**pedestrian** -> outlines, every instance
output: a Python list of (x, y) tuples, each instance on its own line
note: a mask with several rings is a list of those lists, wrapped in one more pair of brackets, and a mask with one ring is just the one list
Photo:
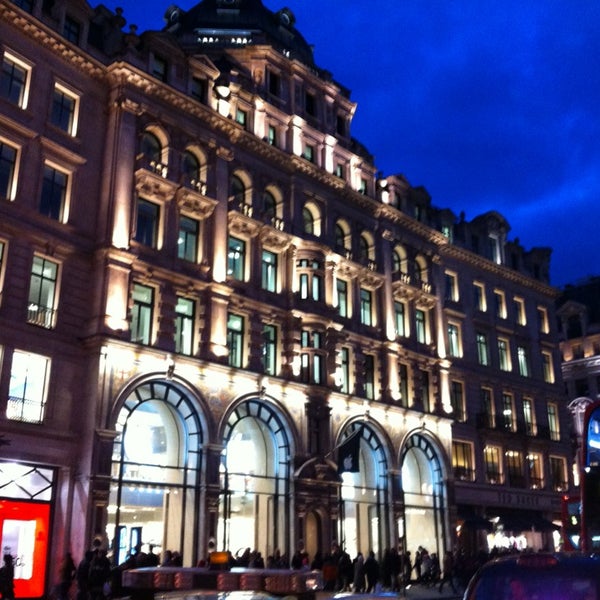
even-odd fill
[(3, 557), (3, 565), (0, 569), (0, 594), (3, 600), (14, 600), (15, 596), (14, 591), (14, 560), (11, 554), (6, 553)]
[(59, 600), (69, 600), (69, 593), (76, 571), (76, 566), (70, 552), (66, 552), (64, 557), (59, 566), (59, 581), (57, 587), (57, 595)]
[(77, 593), (76, 600), (89, 600), (89, 574), (91, 562), (94, 555), (93, 550), (88, 550), (79, 564), (76, 571)]
[(375, 591), (377, 584), (379, 580), (379, 564), (375, 556), (375, 552), (370, 550), (367, 558), (364, 563), (364, 569), (366, 580), (366, 592), (370, 593)]
[(353, 562), (353, 589), (354, 593), (363, 593), (365, 589), (365, 579), (364, 558), (362, 553), (358, 552), (356, 557)]
[(457, 593), (453, 578), (454, 578), (455, 564), (454, 557), (451, 551), (446, 551), (443, 560), (443, 572), (442, 577), (440, 581), (439, 588), (439, 592), (441, 593), (443, 589), (445, 583), (449, 583), (453, 592)]
[(105, 592), (105, 585), (108, 584), (111, 574), (111, 565), (106, 555), (106, 551), (98, 548), (95, 552), (90, 564), (89, 574), (88, 579), (90, 596), (91, 600), (104, 600)]

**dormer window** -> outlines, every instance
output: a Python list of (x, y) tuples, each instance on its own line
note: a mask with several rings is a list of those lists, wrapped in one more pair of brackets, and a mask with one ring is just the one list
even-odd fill
[(271, 95), (279, 97), (281, 92), (281, 79), (279, 75), (271, 71), (267, 71), (267, 78), (268, 90)]
[(316, 116), (316, 99), (314, 94), (307, 92), (305, 95), (305, 111), (307, 115), (312, 116)]

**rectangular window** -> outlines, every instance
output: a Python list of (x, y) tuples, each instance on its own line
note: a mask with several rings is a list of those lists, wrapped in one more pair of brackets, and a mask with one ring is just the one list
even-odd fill
[(178, 258), (191, 262), (196, 263), (198, 259), (199, 241), (199, 222), (195, 219), (181, 215), (179, 221), (178, 246)]
[(133, 285), (132, 298), (133, 302), (131, 318), (131, 341), (142, 344), (147, 345), (151, 343), (154, 306), (154, 289), (137, 283)]
[(416, 333), (417, 341), (423, 344), (427, 343), (426, 317), (425, 311), (421, 309), (416, 309), (415, 311)]
[(515, 417), (514, 404), (512, 395), (503, 392), (502, 397), (502, 420), (503, 428), (508, 431), (514, 432), (516, 429), (516, 421)]
[(33, 423), (43, 423), (50, 369), (50, 358), (41, 355), (15, 350), (12, 359), (6, 417), (11, 420)]
[(316, 100), (314, 94), (310, 93), (311, 92), (306, 92), (305, 97), (305, 108), (306, 114), (312, 116), (316, 116)]
[(269, 124), (268, 129), (268, 143), (273, 146), (277, 148), (277, 130), (275, 126)]
[(243, 367), (243, 353), (244, 331), (245, 324), (243, 316), (231, 313), (228, 313), (227, 330), (227, 345), (229, 350), (228, 361), (229, 366), (239, 368)]
[(502, 319), (506, 319), (507, 315), (506, 304), (506, 300), (504, 292), (496, 289), (494, 292), (495, 308), (496, 316)]
[(230, 236), (228, 240), (227, 274), (227, 275), (236, 280), (241, 281), (245, 281), (246, 242), (240, 239)]
[(350, 350), (346, 347), (342, 347), (340, 354), (340, 363), (339, 380), (340, 392), (347, 394), (350, 393)]
[(488, 258), (497, 264), (502, 264), (502, 257), (500, 239), (495, 235), (489, 235), (487, 239), (488, 247), (487, 258)]
[(17, 163), (19, 152), (17, 148), (12, 146), (1, 140), (0, 141), (0, 196), (11, 201), (15, 199), (16, 192), (17, 172)]
[(454, 441), (452, 443), (452, 465), (455, 479), (462, 481), (475, 481), (475, 473), (473, 455), (473, 449), (471, 444), (466, 442)]
[(535, 452), (531, 452), (527, 454), (527, 465), (529, 481), (529, 487), (532, 489), (543, 489), (544, 485), (542, 455)]
[(373, 325), (373, 317), (372, 312), (373, 308), (372, 303), (372, 292), (361, 287), (360, 292), (360, 304), (361, 324), (369, 326)]
[(542, 354), (543, 378), (545, 382), (550, 383), (554, 383), (554, 372), (552, 356), (551, 352), (543, 351)]
[(548, 403), (547, 408), (548, 421), (548, 425), (550, 433), (550, 439), (553, 441), (560, 441), (560, 428), (558, 414), (558, 409), (556, 403)]
[(396, 301), (394, 303), (395, 324), (397, 336), (405, 337), (407, 332), (406, 323), (406, 307), (404, 302)]
[(459, 298), (458, 279), (457, 274), (450, 272), (445, 272), (445, 301), (458, 302)]
[(157, 55), (153, 55), (152, 59), (151, 70), (151, 74), (155, 77), (161, 81), (166, 82), (167, 80), (167, 75), (168, 65), (166, 60), (162, 57)]
[(364, 385), (365, 397), (370, 400), (373, 400), (375, 397), (375, 359), (373, 355), (369, 354), (364, 354)]
[(42, 188), (40, 203), (40, 213), (43, 215), (66, 224), (68, 215), (68, 207), (69, 175), (66, 173), (55, 168), (49, 164), (44, 164)]
[(301, 381), (308, 383), (321, 384), (325, 382), (324, 373), (325, 363), (323, 353), (318, 351), (322, 350), (323, 340), (322, 332), (306, 330), (301, 331), (301, 346), (303, 350), (301, 353), (301, 371), (300, 375)]
[(81, 24), (73, 18), (68, 15), (65, 18), (63, 30), (63, 36), (70, 42), (78, 46), (80, 42), (81, 32)]
[(6, 51), (3, 57), (2, 71), (0, 75), (0, 96), (17, 105), (22, 109), (26, 109), (28, 104), (29, 88), (31, 76), (31, 66)]
[(265, 250), (262, 251), (261, 274), (261, 288), (270, 292), (277, 292), (277, 256), (275, 253)]
[(530, 375), (529, 363), (527, 349), (522, 346), (517, 346), (517, 354), (519, 370), (519, 374), (524, 377), (529, 377)]
[(545, 334), (549, 333), (549, 327), (548, 312), (546, 307), (538, 306), (537, 310), (538, 314), (539, 331)]
[(79, 97), (64, 86), (59, 83), (55, 83), (52, 100), (52, 108), (50, 118), (52, 124), (73, 137), (77, 134), (78, 119)]
[(408, 368), (406, 364), (401, 363), (399, 366), (399, 384), (400, 402), (403, 407), (408, 407), (409, 405)]
[(485, 291), (485, 284), (478, 282), (473, 282), (474, 300), (474, 304), (476, 309), (484, 312), (487, 310), (487, 305)]
[(507, 476), (507, 482), (509, 486), (522, 488), (525, 487), (523, 456), (522, 452), (514, 450), (509, 450), (505, 453)]
[(476, 335), (476, 340), (478, 356), (478, 360), (479, 364), (485, 366), (489, 366), (489, 351), (487, 335), (484, 333), (478, 332)]
[(281, 92), (280, 93), (281, 87), (281, 79), (279, 75), (267, 69), (268, 88), (270, 94), (279, 97)]
[(456, 381), (451, 381), (450, 386), (450, 399), (454, 418), (458, 421), (462, 422), (466, 420), (464, 396), (464, 387), (462, 382)]
[(484, 449), (484, 465), (486, 477), (486, 482), (490, 484), (500, 484), (503, 482), (502, 463), (500, 459), (500, 448), (493, 446), (486, 446)]
[(28, 301), (28, 313), (27, 322), (33, 324), (50, 329), (55, 326), (55, 313), (58, 282), (58, 264), (39, 256), (34, 256), (31, 271)]
[(508, 340), (503, 338), (499, 338), (498, 341), (499, 368), (504, 371), (510, 371), (512, 370), (510, 357), (509, 344)]
[(315, 147), (309, 144), (306, 144), (303, 151), (303, 157), (307, 160), (311, 162), (314, 162), (315, 158)]
[(158, 244), (159, 227), (160, 219), (160, 206), (145, 199), (139, 198), (137, 204), (137, 213), (136, 230), (134, 240), (152, 248), (157, 248)]
[(276, 361), (277, 353), (277, 327), (270, 324), (264, 324), (262, 337), (263, 341), (262, 350), (262, 362), (263, 372), (268, 375), (277, 375), (277, 365)]
[(422, 408), (426, 411), (433, 412), (433, 408), (430, 404), (430, 377), (428, 372), (422, 370), (419, 372), (420, 380), (420, 397)]
[(177, 297), (177, 302), (175, 310), (176, 315), (175, 322), (175, 352), (190, 356), (193, 352), (194, 332), (195, 308), (194, 301), (190, 299), (181, 297)]
[(492, 389), (483, 387), (481, 390), (481, 408), (482, 410), (481, 425), (487, 428), (495, 428), (496, 419), (495, 416), (495, 410)]
[(553, 491), (562, 492), (567, 491), (568, 487), (568, 483), (566, 465), (566, 460), (562, 457), (550, 456), (549, 461), (551, 484)]
[(207, 93), (207, 89), (206, 80), (197, 77), (193, 77), (191, 81), (190, 94), (194, 99), (204, 104), (206, 103)]
[(238, 108), (236, 111), (236, 115), (235, 119), (237, 123), (241, 125), (242, 127), (246, 128), (247, 124), (247, 112)]
[(514, 301), (516, 316), (516, 321), (518, 325), (526, 326), (526, 320), (526, 316), (525, 303), (524, 299), (515, 296)]
[(341, 317), (346, 318), (349, 316), (348, 305), (348, 284), (345, 280), (337, 278), (336, 281), (337, 296), (337, 300), (338, 312)]
[(537, 432), (535, 414), (533, 400), (529, 398), (523, 398), (523, 411), (525, 427), (525, 431), (527, 435), (531, 436), (535, 436)]
[(460, 326), (454, 323), (449, 323), (447, 327), (448, 341), (448, 352), (449, 356), (454, 357), (462, 357), (462, 348), (460, 330)]

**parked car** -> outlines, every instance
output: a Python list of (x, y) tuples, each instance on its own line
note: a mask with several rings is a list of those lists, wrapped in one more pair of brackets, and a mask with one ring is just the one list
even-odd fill
[(578, 555), (537, 553), (524, 553), (495, 559), (484, 565), (470, 580), (462, 600), (600, 600), (600, 559)]

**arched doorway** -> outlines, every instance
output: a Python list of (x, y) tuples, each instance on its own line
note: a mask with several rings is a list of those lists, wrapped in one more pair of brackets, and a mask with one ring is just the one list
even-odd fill
[(221, 461), (221, 489), (217, 543), (222, 549), (231, 551), (234, 555), (241, 555), (246, 548), (259, 551), (265, 560), (278, 550), (289, 555), (292, 536), (290, 512), (290, 464), (292, 453), (289, 437), (282, 416), (273, 404), (260, 398), (252, 398), (243, 401), (232, 410), (227, 419), (223, 436), (224, 448)]
[(400, 528), (400, 537), (404, 539), (405, 548), (414, 556), (418, 547), (422, 546), (431, 553), (436, 552), (440, 558), (447, 546), (446, 509), (446, 494), (443, 464), (440, 458), (440, 452), (429, 437), (420, 433), (413, 433), (407, 439), (401, 453), (401, 478), (404, 501), (404, 520)]
[(371, 549), (377, 554), (382, 553), (385, 548), (390, 546), (392, 533), (388, 525), (389, 521), (388, 461), (382, 444), (379, 437), (369, 424), (357, 421), (345, 428), (341, 438), (341, 443), (354, 435), (360, 436), (359, 449), (358, 472), (342, 472), (341, 503), (341, 528), (340, 543), (352, 558), (360, 551), (366, 556)]
[(197, 560), (199, 499), (198, 495), (202, 446), (202, 431), (196, 409), (186, 391), (174, 382), (165, 380), (154, 380), (138, 385), (126, 397), (119, 412), (115, 426), (117, 433), (113, 447), (112, 468), (107, 533), (115, 564), (121, 564), (137, 545), (141, 543), (143, 551), (148, 552), (151, 546), (156, 554), (169, 550), (181, 553), (185, 565), (195, 564)]

